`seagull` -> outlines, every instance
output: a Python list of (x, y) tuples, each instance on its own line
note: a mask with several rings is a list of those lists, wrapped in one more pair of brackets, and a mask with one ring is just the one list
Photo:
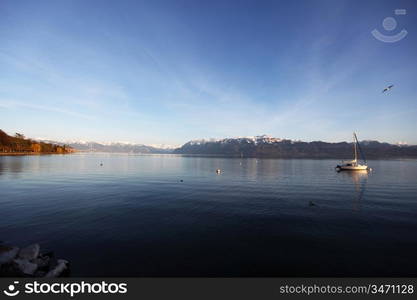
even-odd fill
[(383, 89), (382, 93), (389, 91), (394, 85), (389, 85), (389, 86)]

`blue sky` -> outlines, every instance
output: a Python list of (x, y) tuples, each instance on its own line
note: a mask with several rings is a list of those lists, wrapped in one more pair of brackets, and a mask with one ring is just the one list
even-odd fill
[[(335, 141), (350, 140), (352, 131), (357, 131), (360, 138), (392, 142), (404, 141), (417, 145), (417, 17), (417, 3), (413, 1), (158, 1), (39, 1), (1, 0), (0, 5), (0, 128), (9, 133), (22, 132), (27, 136), (61, 140), (129, 141), (150, 144), (181, 144), (193, 139), (259, 135), (263, 134), (290, 139)], [(393, 35), (406, 28), (408, 35), (397, 43), (383, 43), (370, 34), (374, 28), (387, 35)], [(387, 17), (395, 17), (397, 28), (389, 32), (383, 28), (382, 21)], [(407, 15), (394, 15), (396, 8), (407, 9)], [(381, 94), (382, 89), (389, 84), (395, 85), (389, 93)]]

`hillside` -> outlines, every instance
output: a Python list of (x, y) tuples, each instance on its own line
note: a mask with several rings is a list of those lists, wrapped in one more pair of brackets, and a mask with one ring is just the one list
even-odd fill
[(22, 134), (16, 133), (15, 136), (10, 136), (4, 132), (5, 131), (0, 130), (0, 153), (9, 153), (14, 154), (20, 153), (24, 154), (37, 153), (54, 153), (61, 154), (74, 152), (74, 149), (66, 145), (59, 145), (55, 144), (36, 141), (29, 139), (25, 138)]
[[(353, 147), (352, 143), (343, 142), (337, 143), (330, 143), (318, 141), (310, 142), (295, 141), (264, 136), (259, 136), (251, 138), (232, 138), (217, 140), (208, 140), (190, 141), (173, 152), (179, 154), (202, 155), (237, 156), (250, 157), (292, 158), (338, 158), (343, 159), (352, 158), (353, 154)], [(417, 146), (402, 146), (374, 141), (362, 141), (360, 144), (367, 158), (417, 158)]]

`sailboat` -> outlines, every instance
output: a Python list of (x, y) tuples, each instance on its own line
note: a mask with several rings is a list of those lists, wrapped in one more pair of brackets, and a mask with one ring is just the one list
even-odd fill
[[(359, 171), (370, 170), (370, 169), (367, 165), (366, 160), (360, 146), (359, 142), (357, 138), (356, 133), (353, 133), (354, 149), (354, 159), (350, 161), (344, 162), (343, 160), (341, 164), (336, 166), (336, 170), (339, 171), (345, 170), (352, 171)], [(362, 164), (358, 162), (358, 148), (363, 159), (363, 163)]]

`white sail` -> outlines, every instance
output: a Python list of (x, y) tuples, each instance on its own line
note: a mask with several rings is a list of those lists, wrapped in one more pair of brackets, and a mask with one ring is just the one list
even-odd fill
[(354, 149), (354, 158), (352, 161), (346, 162), (342, 162), (342, 164), (336, 166), (337, 171), (346, 170), (354, 171), (359, 170), (369, 170), (368, 166), (367, 166), (366, 162), (362, 164), (358, 163), (358, 149), (359, 143), (357, 138), (356, 133), (353, 133), (353, 137), (354, 143), (353, 141)]

